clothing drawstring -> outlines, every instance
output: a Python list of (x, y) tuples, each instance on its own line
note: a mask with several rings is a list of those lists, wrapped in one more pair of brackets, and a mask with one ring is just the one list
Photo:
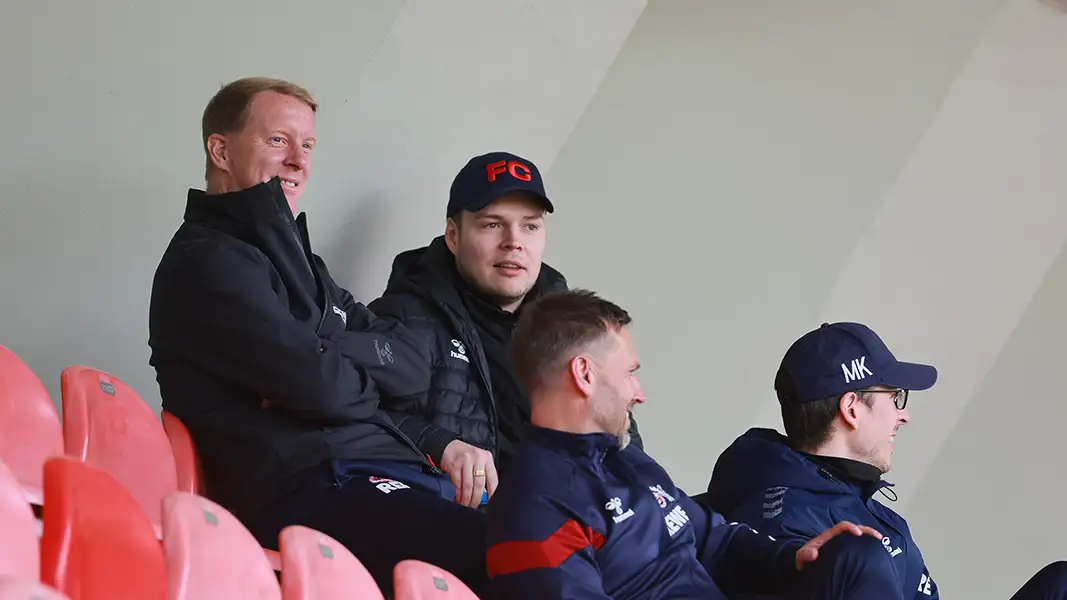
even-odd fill
[(878, 490), (882, 494), (889, 500), (892, 502), (897, 502), (898, 498), (897, 494), (891, 488), (887, 487), (883, 487)]

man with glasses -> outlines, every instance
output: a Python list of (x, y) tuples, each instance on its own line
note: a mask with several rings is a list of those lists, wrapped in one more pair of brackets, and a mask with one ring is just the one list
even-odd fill
[[(899, 588), (886, 591), (885, 598), (938, 598), (938, 590), (904, 519), (873, 498), (877, 491), (895, 501), (890, 485), (880, 477), (890, 470), (896, 432), (909, 421), (907, 406), (910, 391), (930, 389), (936, 382), (937, 372), (933, 366), (898, 361), (875, 332), (861, 323), (828, 323), (804, 335), (787, 350), (773, 384), (781, 406), (785, 436), (771, 429), (753, 428), (737, 439), (718, 459), (705, 498), (713, 510), (780, 540), (808, 540), (840, 520), (868, 526), (882, 533), (882, 544), (896, 572)], [(1040, 571), (1012, 599), (1063, 598), (1067, 595), (1067, 563), (1057, 562)]]

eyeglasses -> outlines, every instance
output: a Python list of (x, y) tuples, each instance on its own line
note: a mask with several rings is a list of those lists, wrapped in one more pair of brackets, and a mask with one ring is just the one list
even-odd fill
[(893, 394), (893, 400), (894, 404), (898, 410), (903, 410), (907, 404), (909, 390), (901, 388), (894, 389), (865, 389), (859, 390), (859, 392), (868, 393), (888, 393)]

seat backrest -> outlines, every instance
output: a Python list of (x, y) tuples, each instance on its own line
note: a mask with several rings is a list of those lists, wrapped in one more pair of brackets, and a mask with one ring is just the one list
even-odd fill
[(175, 461), (168, 439), (160, 421), (138, 394), (118, 378), (108, 373), (86, 366), (70, 366), (63, 371), (61, 377), (64, 440), (67, 454), (80, 458), (89, 464), (108, 472), (121, 482), (138, 501), (150, 519), (158, 523), (161, 519), (161, 502), (166, 495), (178, 489)]
[(162, 409), (160, 414), (162, 425), (167, 436), (173, 454), (177, 477), (177, 490), (207, 496), (203, 489), (203, 481), (202, 468), (198, 453), (189, 431), (178, 417)]
[(293, 525), (283, 529), (279, 537), (282, 567), (281, 576), (282, 593), (284, 600), (348, 599), (357, 600), (385, 600), (373, 577), (360, 561), (343, 545), (326, 534), (303, 526)]
[(102, 470), (70, 457), (48, 459), (44, 469), (43, 534), (41, 538), (41, 580), (75, 600), (165, 600), (166, 576), (162, 550), (151, 521), (134, 498), (117, 479)]
[(35, 579), (39, 578), (39, 549), (36, 518), (30, 505), (25, 498), (22, 487), (2, 461), (0, 461), (0, 577), (6, 576)]
[(31, 498), (39, 505), (43, 476), (43, 464), (48, 457), (63, 455), (64, 450), (60, 419), (51, 398), (42, 382), (23, 360), (11, 350), (0, 344), (0, 456)]
[(434, 599), (449, 600), (478, 600), (477, 596), (461, 581), (451, 573), (439, 567), (425, 562), (412, 559), (407, 559), (398, 563), (394, 569), (394, 594), (395, 600), (430, 600)]
[(38, 581), (36, 577), (30, 578), (0, 577), (0, 600), (70, 600), (66, 596)]
[(184, 492), (176, 492), (163, 499), (163, 545), (168, 575), (167, 587), (169, 600), (281, 600), (281, 593), (275, 574), (256, 539), (232, 514), (217, 504), (203, 497)]

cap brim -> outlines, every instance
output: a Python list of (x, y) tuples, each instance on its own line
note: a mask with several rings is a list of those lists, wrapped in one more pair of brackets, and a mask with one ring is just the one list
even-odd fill
[(938, 374), (935, 367), (918, 363), (898, 362), (896, 369), (881, 382), (883, 385), (911, 390), (926, 390), (932, 388), (936, 382)]
[(477, 212), (487, 207), (499, 198), (507, 194), (517, 192), (523, 192), (538, 200), (544, 207), (547, 212), (554, 213), (554, 207), (551, 201), (544, 195), (527, 187), (518, 186), (495, 189), (481, 198), (476, 202), (464, 208), (471, 212)]

